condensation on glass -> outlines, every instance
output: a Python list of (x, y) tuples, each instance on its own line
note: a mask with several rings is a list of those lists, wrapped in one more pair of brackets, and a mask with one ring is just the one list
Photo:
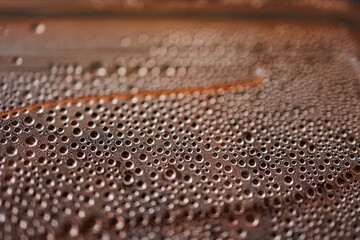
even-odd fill
[[(216, 17), (191, 18), (146, 16), (142, 18), (124, 18), (84, 14), (80, 17), (59, 15), (52, 17), (42, 15), (40, 9), (36, 18), (24, 10), (33, 8), (18, 0), (21, 4), (15, 7), (7, 3), (9, 13), (24, 7), (15, 17), (1, 10), (0, 33), (0, 239), (360, 239), (360, 142), (359, 135), (360, 99), (359, 34), (354, 26), (317, 21), (252, 19)], [(352, 4), (344, 1), (309, 1), (299, 6), (344, 11)], [(275, 1), (250, 1), (254, 12)], [(211, 9), (208, 5), (177, 3), (194, 11), (198, 8)], [(87, 5), (101, 12), (101, 3), (106, 7), (109, 1), (97, 1)], [(127, 3), (141, 10), (141, 2)], [(223, 6), (231, 2), (214, 1)]]

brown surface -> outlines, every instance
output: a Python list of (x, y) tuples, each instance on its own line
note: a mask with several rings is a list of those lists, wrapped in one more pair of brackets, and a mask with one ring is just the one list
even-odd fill
[[(343, 24), (305, 23), (297, 21), (194, 20), (173, 19), (65, 18), (58, 16), (54, 18), (9, 18), (4, 21), (0, 43), (0, 171), (0, 238), (9, 239), (59, 238), (64, 239), (276, 239), (359, 239), (359, 224), (360, 106), (359, 44), (356, 30)], [(40, 22), (47, 28), (41, 35), (33, 30)]]

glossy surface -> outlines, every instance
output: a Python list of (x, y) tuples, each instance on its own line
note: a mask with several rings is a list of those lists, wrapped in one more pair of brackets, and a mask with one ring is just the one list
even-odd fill
[(306, 24), (297, 23), (193, 20), (38, 19), (34, 20), (7, 20), (2, 28), (1, 47), (0, 103), (1, 107), (0, 136), (0, 239), (60, 238), (95, 239), (354, 239), (359, 239), (360, 183), (360, 157), (359, 126), (360, 106), (359, 43), (355, 32), (343, 26)]

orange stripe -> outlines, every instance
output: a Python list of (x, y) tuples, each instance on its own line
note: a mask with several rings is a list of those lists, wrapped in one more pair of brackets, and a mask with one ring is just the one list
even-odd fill
[(143, 98), (149, 96), (154, 97), (158, 97), (162, 95), (181, 94), (188, 95), (197, 92), (201, 93), (206, 92), (210, 93), (219, 91), (234, 90), (241, 89), (247, 87), (254, 87), (262, 83), (263, 79), (261, 78), (256, 78), (249, 81), (232, 84), (215, 86), (209, 87), (202, 87), (177, 90), (156, 91), (150, 92), (144, 92), (133, 94), (115, 94), (103, 96), (86, 97), (80, 98), (60, 100), (41, 104), (37, 104), (17, 109), (8, 111), (0, 114), (0, 117), (27, 110), (32, 110), (36, 108), (46, 107), (50, 107), (56, 105), (62, 105), (70, 103), (74, 103), (94, 101), (105, 100), (120, 99)]

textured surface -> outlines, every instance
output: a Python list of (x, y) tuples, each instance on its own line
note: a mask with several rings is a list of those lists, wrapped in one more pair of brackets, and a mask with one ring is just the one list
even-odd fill
[[(351, 31), (341, 26), (244, 22), (183, 21), (91, 20), (49, 20), (40, 22), (18, 21), (5, 24), (2, 31), (0, 52), (1, 56), (0, 99), (1, 108), (0, 135), (0, 239), (53, 238), (154, 239), (359, 239), (360, 183), (360, 152), (359, 130), (360, 102), (359, 47), (357, 38)], [(239, 84), (228, 90), (204, 91), (203, 87), (220, 86), (225, 84)], [(264, 78), (261, 85), (243, 88), (242, 84), (256, 77)], [(34, 108), (30, 106), (49, 102), (55, 103)], [(140, 93), (167, 91), (147, 96)], [(200, 91), (178, 91), (197, 87)], [(12, 111), (23, 107), (21, 112)]]

